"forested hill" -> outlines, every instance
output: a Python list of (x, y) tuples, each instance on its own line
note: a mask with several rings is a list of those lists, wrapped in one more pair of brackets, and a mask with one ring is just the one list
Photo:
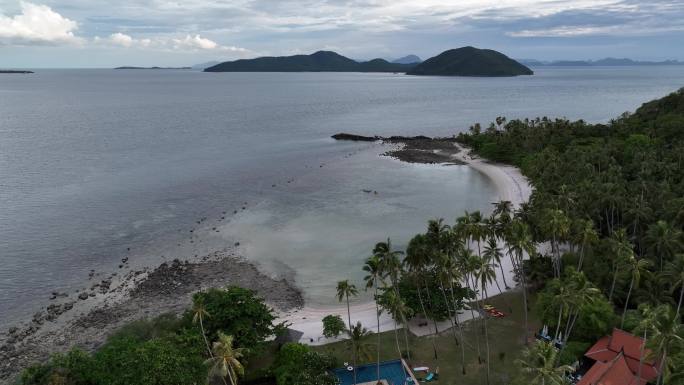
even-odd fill
[(485, 76), (489, 77), (504, 76), (533, 75), (533, 71), (527, 67), (501, 53), (493, 50), (485, 49), (480, 49), (469, 46), (456, 49), (448, 50), (419, 64), (408, 72), (409, 75), (432, 75), (455, 76)]
[(405, 72), (416, 64), (391, 63), (383, 59), (375, 59), (365, 62), (359, 62), (330, 51), (319, 51), (309, 55), (300, 55), (277, 57), (263, 57), (252, 59), (244, 59), (221, 63), (205, 69), (204, 72)]

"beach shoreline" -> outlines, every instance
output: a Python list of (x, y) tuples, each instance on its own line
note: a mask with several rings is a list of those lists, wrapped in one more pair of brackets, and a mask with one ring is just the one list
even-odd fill
[[(461, 166), (470, 167), (486, 176), (496, 187), (498, 201), (510, 201), (514, 209), (527, 202), (532, 192), (532, 186), (518, 168), (508, 165), (490, 162), (474, 155), (466, 148), (452, 141), (447, 141), (448, 145), (439, 144), (436, 149), (422, 144), (408, 146), (404, 144), (387, 151), (385, 155), (410, 163), (446, 164), (450, 166)], [(346, 321), (347, 315), (347, 306), (329, 307), (318, 307), (309, 305), (297, 310), (281, 314), (279, 320), (290, 324), (290, 328), (303, 333), (299, 342), (312, 345), (322, 345), (340, 340), (341, 338), (327, 338), (322, 335), (322, 318), (329, 314), (342, 316)], [(360, 322), (367, 329), (377, 332), (377, 323), (375, 303), (371, 301), (351, 305), (352, 323)], [(502, 291), (515, 290), (512, 265), (508, 258), (504, 258), (502, 262), (505, 278), (497, 274), (496, 282), (491, 283), (488, 289), (490, 296), (500, 294), (499, 288), (505, 288), (507, 282), (511, 287)], [(422, 319), (415, 319), (409, 322), (409, 329), (416, 335), (421, 336), (435, 333), (432, 325), (425, 326)], [(380, 317), (380, 332), (389, 331), (394, 329), (394, 320), (384, 312)], [(439, 331), (452, 327), (450, 321), (446, 320), (437, 324)], [(470, 312), (464, 312), (457, 317), (460, 323), (472, 318)]]

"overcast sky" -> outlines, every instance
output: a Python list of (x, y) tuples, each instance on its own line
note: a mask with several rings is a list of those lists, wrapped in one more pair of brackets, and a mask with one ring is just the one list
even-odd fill
[(122, 65), (158, 65), (171, 66), (190, 65), (212, 60), (224, 60), (269, 55), (286, 55), (328, 49), (356, 59), (391, 58), (412, 54), (427, 58), (447, 49), (468, 45), (498, 50), (514, 58), (557, 59), (595, 59), (609, 56), (651, 60), (675, 59), (684, 60), (684, 0), (307, 0), (34, 0), (28, 1), (0, 0), (0, 67), (108, 67)]

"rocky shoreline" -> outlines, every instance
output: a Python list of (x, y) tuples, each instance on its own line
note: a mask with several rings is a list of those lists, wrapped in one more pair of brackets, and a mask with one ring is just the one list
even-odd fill
[[(235, 285), (254, 290), (275, 310), (283, 312), (301, 308), (305, 303), (299, 289), (285, 279), (276, 279), (264, 274), (253, 264), (237, 256), (234, 250), (226, 250), (208, 255), (191, 262), (176, 259), (171, 262), (163, 263), (154, 269), (133, 270), (120, 277), (115, 273), (92, 284), (89, 290), (79, 292), (75, 297), (53, 291), (52, 297), (55, 302), (36, 314), (31, 321), (23, 325), (9, 328), (6, 333), (0, 335), (0, 383), (8, 383), (24, 369), (32, 364), (45, 361), (50, 355), (77, 347), (90, 351), (98, 349), (110, 333), (127, 323), (142, 318), (151, 318), (166, 313), (180, 314), (190, 306), (192, 293), (207, 288)], [(91, 272), (91, 281), (97, 274)]]
[(388, 151), (383, 154), (408, 163), (439, 164), (456, 164), (461, 165), (465, 163), (453, 157), (461, 150), (456, 145), (456, 140), (453, 138), (433, 138), (425, 136), (392, 136), (388, 137), (374, 136), (365, 136), (353, 134), (339, 133), (332, 136), (332, 138), (337, 140), (358, 141), (380, 141), (384, 143), (400, 145), (399, 147)]

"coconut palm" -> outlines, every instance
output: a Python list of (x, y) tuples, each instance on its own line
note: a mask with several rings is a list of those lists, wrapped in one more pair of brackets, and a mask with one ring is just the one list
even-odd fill
[(609, 293), (608, 300), (611, 302), (614, 291), (619, 271), (634, 255), (633, 246), (629, 241), (625, 229), (620, 229), (611, 233), (610, 243), (612, 252), (610, 256), (612, 261), (613, 277)]
[(536, 251), (529, 228), (526, 224), (518, 219), (514, 219), (511, 223), (506, 241), (508, 245), (508, 253), (513, 265), (514, 271), (522, 287), (524, 318), (524, 344), (528, 345), (528, 307), (526, 281), (526, 277), (524, 269), (524, 254), (533, 255)]
[(598, 240), (598, 234), (595, 229), (593, 221), (589, 220), (578, 220), (576, 224), (574, 242), (579, 245), (580, 249), (577, 270), (581, 272), (584, 258), (587, 246), (596, 243)]
[(560, 277), (562, 268), (561, 264), (560, 247), (560, 242), (565, 239), (566, 239), (569, 233), (570, 225), (570, 221), (563, 210), (557, 209), (549, 209), (545, 214), (543, 226), (544, 229), (551, 239), (551, 243), (554, 266), (554, 275), (556, 278)]
[[(407, 248), (406, 256), (403, 262), (407, 269), (412, 275), (416, 288), (422, 312), (425, 317), (429, 319), (430, 315), (426, 310), (423, 299), (421, 286), (426, 282), (426, 268), (431, 262), (430, 249), (425, 235), (420, 234), (412, 238)], [(435, 360), (438, 358), (435, 339), (431, 338)], [(430, 288), (425, 283), (426, 293)], [(437, 334), (437, 329), (434, 333)]]
[(684, 248), (682, 244), (682, 232), (674, 227), (670, 223), (660, 220), (648, 227), (645, 239), (648, 249), (652, 255), (658, 256), (660, 265), (660, 271), (662, 271), (664, 266), (663, 258), (669, 259), (671, 258), (677, 253), (681, 252)]
[(682, 301), (684, 294), (684, 254), (677, 254), (671, 262), (667, 266), (664, 274), (670, 281), (671, 285), (673, 291), (679, 287), (679, 298), (677, 303), (676, 314), (676, 318), (679, 319), (681, 309)]
[(550, 343), (542, 341), (537, 341), (533, 347), (524, 349), (523, 358), (516, 360), (523, 373), (528, 375), (530, 384), (551, 385), (562, 385), (567, 383), (566, 379), (566, 375), (572, 371), (571, 367), (567, 365), (556, 366), (558, 354), (558, 350)]
[(400, 347), (399, 346), (397, 326), (398, 322), (404, 322), (404, 336), (406, 347), (406, 356), (410, 361), (410, 353), (407, 329), (408, 327), (406, 319), (411, 316), (412, 311), (399, 296), (397, 296), (395, 291), (388, 289), (385, 294), (386, 302), (383, 306), (387, 312), (391, 315), (394, 321), (394, 326), (396, 345), (400, 357), (402, 356)]
[[(358, 292), (354, 284), (350, 284), (348, 280), (338, 281), (337, 288), (337, 296), (339, 303), (346, 299), (346, 303), (348, 312), (348, 330), (351, 330), (352, 326), (351, 321), (350, 311), (349, 296), (356, 296)], [(353, 345), (354, 345), (354, 340), (351, 340), (352, 345), (352, 349), (354, 353), (353, 360), (353, 376), (354, 384), (356, 384), (356, 368), (357, 358), (355, 354), (356, 350)]]
[[(365, 342), (373, 333), (362, 326), (361, 322), (357, 322), (351, 329), (349, 332), (350, 339), (354, 342), (353, 347), (355, 356), (360, 357), (367, 360), (371, 358), (372, 354), (372, 345)], [(379, 378), (378, 381), (379, 384)]]
[[(482, 290), (483, 296), (481, 296), (482, 308), (484, 308), (484, 299), (488, 297), (487, 289), (487, 285), (496, 280), (496, 263), (486, 257), (478, 258), (479, 266), (475, 269), (475, 274)], [(483, 311), (482, 316), (484, 326), (486, 351), (487, 375), (487, 384), (489, 384), (490, 370), (490, 348), (488, 334), (487, 320), (488, 316), (487, 312)]]
[(212, 366), (209, 372), (210, 376), (217, 376), (223, 379), (227, 377), (232, 385), (237, 385), (238, 381), (238, 377), (244, 375), (244, 367), (240, 361), (246, 353), (246, 349), (233, 347), (234, 337), (218, 331), (218, 341), (213, 342), (213, 356), (205, 362)]
[(629, 303), (632, 291), (635, 286), (638, 287), (642, 275), (645, 270), (650, 266), (650, 262), (646, 259), (637, 259), (634, 255), (628, 260), (628, 265), (631, 271), (631, 277), (630, 284), (623, 311), (621, 319), (621, 324), (620, 328), (623, 328), (626, 313)]
[(368, 274), (364, 278), (366, 285), (366, 290), (370, 289), (374, 289), (374, 298), (376, 307), (377, 329), (377, 340), (376, 347), (377, 359), (376, 370), (378, 383), (380, 380), (380, 311), (378, 303), (378, 290), (379, 284), (382, 280), (381, 264), (379, 257), (374, 255), (367, 259), (362, 269)]
[(199, 297), (193, 301), (192, 312), (193, 316), (192, 320), (193, 324), (199, 323), (202, 336), (203, 336), (208, 353), (210, 357), (213, 357), (211, 348), (208, 341), (203, 325), (203, 319), (210, 316), (206, 309), (203, 299)]
[[(503, 253), (499, 247), (497, 241), (495, 237), (490, 237), (492, 238), (488, 238), (487, 243), (484, 250), (483, 257), (496, 265), (500, 268), (504, 282), (505, 288), (510, 289), (506, 281), (505, 275), (501, 261), (503, 257)], [(495, 276), (493, 280), (495, 282), (500, 293), (502, 293), (501, 289)]]
[(398, 288), (399, 278), (403, 271), (400, 256), (404, 254), (403, 251), (393, 250), (390, 238), (385, 242), (377, 243), (373, 250), (373, 255), (377, 255), (380, 260), (380, 268), (383, 277), (390, 277), (391, 288), (394, 292), (395, 300), (394, 304), (398, 313), (393, 313), (393, 315), (398, 316), (395, 320), (400, 319), (405, 326), (403, 331), (406, 344), (407, 358), (410, 358), (410, 351), (408, 341), (408, 324), (406, 307), (400, 295)]
[(655, 356), (660, 359), (658, 384), (662, 384), (663, 378), (667, 377), (665, 371), (669, 371), (671, 364), (671, 358), (669, 355), (676, 347), (681, 345), (684, 340), (684, 325), (675, 317), (675, 313), (670, 305), (661, 305), (654, 310), (652, 319), (649, 326), (650, 336), (649, 347), (652, 349)]
[[(468, 290), (475, 294), (474, 302), (469, 305), (471, 316), (474, 320), (476, 317), (473, 308), (473, 303), (479, 312), (479, 303), (477, 299), (477, 286), (475, 283), (474, 274), (479, 264), (475, 261), (477, 258), (470, 249), (463, 248), (459, 254), (457, 254), (457, 260), (456, 262), (459, 270)], [(474, 332), (477, 351), (478, 363), (482, 365), (482, 361), (479, 340), (479, 332)]]

